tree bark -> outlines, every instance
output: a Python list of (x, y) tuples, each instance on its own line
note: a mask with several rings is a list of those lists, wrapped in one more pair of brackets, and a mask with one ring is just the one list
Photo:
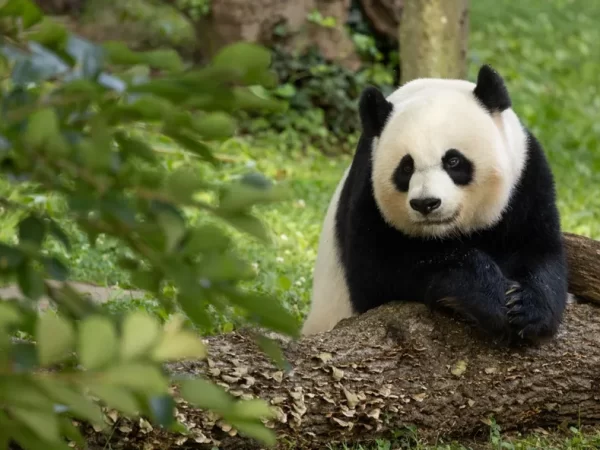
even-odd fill
[[(249, 332), (242, 331), (208, 338), (209, 357), (206, 361), (172, 364), (168, 369), (175, 374), (203, 375), (226, 387), (234, 395), (244, 398), (260, 397), (269, 401), (278, 412), (278, 418), (267, 424), (277, 432), (280, 449), (292, 442), (302, 449), (323, 448), (329, 444), (368, 442), (376, 438), (388, 438), (410, 426), (416, 426), (420, 440), (427, 442), (440, 438), (474, 438), (488, 435), (486, 428), (492, 418), (506, 431), (551, 426), (563, 423), (596, 424), (600, 422), (600, 316), (597, 309), (600, 302), (600, 242), (565, 233), (570, 264), (570, 290), (575, 295), (584, 295), (592, 304), (570, 301), (558, 336), (545, 344), (517, 349), (510, 349), (481, 339), (466, 325), (449, 317), (431, 313), (422, 304), (389, 304), (342, 322), (330, 332), (281, 343), (285, 356), (293, 369), (287, 373), (279, 370), (257, 348)], [(179, 402), (177, 415), (194, 433), (189, 437), (170, 434), (119, 418), (109, 437), (89, 431), (91, 445), (132, 449), (155, 448), (199, 448), (241, 449), (260, 448), (259, 444), (243, 438), (213, 415)]]
[(54, 15), (56, 14), (60, 15), (65, 14), (73, 14), (75, 15), (81, 13), (84, 6), (86, 2), (85, 0), (35, 0), (35, 2), (45, 13)]
[(403, 5), (402, 20), (399, 32), (401, 71), (401, 82), (405, 83), (416, 78), (425, 77), (458, 78), (464, 79), (466, 75), (466, 56), (469, 27), (468, 13), (469, 7), (469, 0), (405, 0)]
[(398, 37), (398, 27), (401, 21), (403, 5), (406, 0), (360, 0), (359, 2), (362, 12), (374, 29), (378, 32), (397, 41)]
[[(188, 16), (195, 29), (198, 43), (204, 55), (210, 57), (227, 45), (241, 40), (270, 46), (276, 41), (283, 41), (289, 51), (301, 51), (308, 46), (316, 46), (325, 59), (337, 62), (355, 71), (360, 65), (360, 61), (350, 37), (344, 28), (348, 17), (350, 0), (256, 0), (252, 1), (242, 0), (212, 0), (210, 14), (198, 20)], [(333, 17), (336, 23), (329, 28), (308, 21), (308, 15), (316, 10), (324, 17)], [(285, 36), (276, 36), (274, 32), (276, 28), (285, 28)]]

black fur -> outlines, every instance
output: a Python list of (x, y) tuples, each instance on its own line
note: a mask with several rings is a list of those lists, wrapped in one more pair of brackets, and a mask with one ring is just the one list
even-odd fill
[[(443, 167), (455, 184), (465, 186), (471, 183), (473, 179), (474, 171), (473, 163), (459, 151), (455, 149), (451, 149), (447, 151), (442, 159)], [(452, 165), (455, 161), (459, 161), (456, 165)]]
[[(372, 192), (371, 168), (371, 147), (373, 135), (361, 135), (353, 162), (341, 194), (336, 215), (336, 238), (354, 310), (361, 313), (390, 301), (418, 301), (440, 310), (452, 310), (495, 338), (517, 342), (553, 336), (557, 330), (566, 304), (567, 288), (567, 271), (558, 211), (555, 204), (555, 190), (553, 176), (542, 149), (536, 138), (528, 131), (528, 153), (523, 175), (512, 196), (509, 207), (498, 224), (489, 229), (458, 238), (432, 239), (409, 237), (386, 224), (379, 211)], [(403, 175), (397, 174), (394, 179), (399, 188), (405, 188)]]
[(405, 155), (401, 160), (399, 164), (394, 173), (393, 181), (397, 189), (402, 192), (408, 192), (410, 180), (414, 171), (414, 162), (413, 158), (409, 155)]
[(368, 87), (364, 89), (359, 102), (359, 113), (362, 125), (362, 129), (363, 135), (370, 137), (378, 137), (381, 133), (384, 127), (386, 121), (393, 109), (392, 105), (378, 89), (374, 87)]
[(501, 112), (511, 107), (512, 103), (508, 91), (502, 78), (493, 68), (488, 65), (483, 65), (480, 69), (474, 91), (475, 96), (490, 113)]

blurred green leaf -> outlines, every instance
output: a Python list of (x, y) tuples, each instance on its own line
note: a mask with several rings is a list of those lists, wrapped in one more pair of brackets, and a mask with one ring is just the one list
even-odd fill
[(67, 44), (67, 51), (75, 60), (80, 68), (82, 76), (85, 78), (96, 78), (100, 73), (104, 64), (104, 51), (102, 47), (80, 37), (74, 35), (70, 35)]
[[(12, 347), (12, 351), (13, 369), (15, 373), (21, 373), (30, 371), (39, 367), (39, 359), (37, 353), (37, 348), (33, 343), (27, 342), (20, 342), (14, 344)], [(31, 331), (35, 332), (35, 329)]]
[(77, 417), (83, 420), (89, 421), (93, 424), (100, 424), (103, 420), (103, 416), (101, 410), (97, 405), (67, 384), (59, 380), (55, 380), (50, 378), (37, 379), (37, 383), (53, 400), (60, 404), (64, 405), (69, 408), (70, 412)]
[(215, 112), (200, 116), (195, 118), (193, 122), (194, 129), (203, 136), (204, 139), (213, 140), (225, 139), (231, 137), (235, 130), (235, 123), (229, 115), (221, 112)]
[(61, 361), (67, 356), (67, 353), (73, 350), (74, 342), (74, 332), (71, 323), (62, 317), (51, 312), (47, 312), (39, 318), (36, 329), (36, 337), (39, 361), (44, 367)]
[(49, 295), (55, 303), (59, 306), (59, 310), (73, 318), (82, 318), (95, 312), (97, 309), (96, 305), (89, 299), (84, 297), (67, 283), (65, 283), (57, 289), (53, 289), (49, 291)]
[(120, 104), (116, 105), (111, 109), (107, 109), (105, 113), (110, 120), (109, 124), (115, 124), (140, 121), (154, 122), (152, 121), (163, 121), (174, 114), (173, 106), (169, 101), (155, 96), (148, 95), (144, 95), (137, 98), (133, 101), (127, 104)]
[(151, 147), (146, 143), (142, 141), (126, 135), (122, 131), (118, 131), (114, 136), (123, 152), (129, 155), (138, 157), (149, 162), (155, 162), (157, 158)]
[(17, 406), (26, 409), (36, 409), (43, 412), (52, 412), (54, 408), (54, 404), (40, 388), (34, 380), (23, 377), (7, 376), (0, 379), (0, 398), (4, 404)]
[(40, 151), (49, 153), (54, 156), (64, 155), (68, 150), (67, 145), (60, 133), (60, 128), (58, 118), (55, 111), (49, 107), (36, 111), (30, 116), (27, 129), (24, 138), (26, 144)]
[[(232, 183), (222, 190), (219, 203), (219, 210), (229, 212), (239, 212), (247, 210), (253, 205), (258, 204), (264, 204), (283, 200), (289, 198), (289, 193), (282, 187), (269, 185), (267, 180), (255, 173), (252, 177), (247, 177), (238, 182)], [(262, 185), (257, 184), (259, 183), (258, 178), (263, 178), (264, 180)]]
[(259, 45), (247, 42), (237, 42), (229, 45), (220, 50), (215, 56), (212, 61), (212, 65), (217, 68), (230, 68), (240, 72), (243, 83), (249, 85), (267, 83), (270, 81), (267, 77), (267, 71), (271, 62), (271, 56), (269, 50)]
[(263, 442), (268, 446), (272, 446), (276, 444), (276, 437), (273, 431), (267, 428), (261, 423), (250, 422), (242, 421), (235, 421), (235, 427), (244, 435), (254, 438)]
[(67, 444), (60, 441), (49, 442), (43, 439), (42, 437), (31, 432), (29, 427), (15, 421), (11, 421), (7, 423), (6, 428), (11, 430), (11, 434), (14, 440), (24, 449), (33, 449), (56, 450), (70, 450)]
[(166, 246), (164, 250), (168, 253), (172, 252), (178, 245), (185, 233), (185, 222), (183, 217), (176, 210), (169, 208), (162, 208), (156, 212), (158, 225), (161, 227), (166, 238)]
[(26, 241), (39, 248), (41, 245), (44, 239), (46, 231), (46, 227), (43, 221), (35, 215), (29, 215), (18, 224), (18, 234), (20, 242)]
[(169, 194), (179, 201), (185, 203), (191, 201), (194, 194), (199, 191), (205, 188), (205, 184), (200, 177), (200, 174), (186, 167), (180, 167), (172, 172), (168, 177), (166, 181), (166, 188)]
[(20, 422), (43, 439), (50, 442), (59, 442), (60, 437), (59, 432), (59, 425), (57, 417), (53, 413), (40, 411), (33, 409), (26, 409), (17, 407), (13, 407), (10, 412), (12, 417), (17, 421)]
[(43, 261), (46, 271), (52, 280), (53, 279), (59, 281), (65, 281), (68, 277), (68, 268), (56, 257), (50, 257), (48, 258), (44, 258)]
[(129, 49), (124, 43), (116, 41), (107, 41), (102, 44), (107, 53), (108, 58), (112, 64), (129, 65), (146, 64), (152, 67), (172, 71), (179, 71), (183, 69), (183, 62), (176, 51), (169, 49), (153, 50), (142, 52), (135, 52)]
[(258, 399), (253, 399), (251, 400), (241, 401), (236, 403), (229, 415), (234, 417), (239, 420), (248, 420), (265, 418), (266, 419), (275, 417), (274, 412), (265, 401)]
[(109, 318), (101, 316), (90, 316), (82, 321), (79, 327), (78, 346), (78, 352), (82, 365), (88, 369), (92, 370), (100, 368), (107, 365), (115, 358), (117, 349), (118, 342), (115, 328), (112, 322)]
[(205, 327), (209, 327), (211, 324), (211, 320), (207, 309), (208, 307), (205, 292), (197, 291), (193, 293), (181, 293), (177, 296), (178, 302), (187, 316), (191, 319), (194, 324)]
[(167, 135), (184, 148), (199, 156), (205, 160), (214, 164), (218, 163), (213, 154), (211, 149), (205, 144), (198, 141), (184, 132), (169, 129), (164, 131), (166, 135)]
[(251, 293), (242, 292), (235, 289), (223, 288), (226, 291), (231, 302), (236, 305), (247, 310), (255, 320), (265, 327), (277, 332), (281, 332), (291, 336), (296, 336), (298, 331), (298, 325), (296, 320), (292, 314), (285, 309), (277, 299), (262, 295)]
[(17, 87), (22, 87), (32, 83), (38, 83), (58, 76), (66, 73), (69, 68), (67, 64), (55, 54), (38, 44), (33, 42), (28, 45), (30, 53), (21, 55), (16, 59), (16, 63), (11, 75), (11, 79)]
[(49, 48), (62, 48), (68, 39), (68, 32), (63, 26), (52, 19), (48, 18), (44, 18), (32, 31), (29, 37), (32, 40), (38, 42), (42, 45)]
[(60, 417), (59, 419), (60, 433), (68, 439), (76, 443), (79, 447), (85, 448), (86, 444), (84, 439), (79, 430), (73, 423), (71, 419), (67, 417)]
[(98, 398), (108, 406), (108, 407), (116, 409), (130, 416), (135, 416), (140, 410), (138, 403), (134, 395), (130, 393), (127, 389), (115, 386), (104, 384), (99, 384), (95, 382), (90, 382), (88, 387), (92, 395)]
[(128, 314), (125, 319), (122, 326), (123, 330), (120, 351), (121, 359), (126, 360), (133, 359), (147, 352), (152, 345), (156, 342), (160, 334), (160, 329), (159, 324), (155, 319), (144, 312), (135, 311)]
[(30, 0), (6, 0), (2, 6), (0, 6), (0, 17), (4, 17), (8, 16), (13, 17), (18, 17), (22, 19), (24, 28), (28, 28), (41, 21), (43, 17), (42, 11)]
[(220, 216), (240, 231), (246, 233), (255, 237), (261, 241), (266, 243), (270, 242), (270, 237), (262, 221), (250, 214), (241, 212), (236, 214), (226, 213), (219, 213)]
[(168, 428), (174, 423), (175, 419), (174, 412), (175, 414), (175, 403), (171, 395), (163, 395), (161, 396), (153, 396), (150, 400), (150, 409), (153, 420), (163, 427)]
[(36, 301), (44, 294), (45, 288), (44, 281), (41, 274), (33, 264), (30, 261), (20, 266), (17, 272), (17, 279), (19, 287), (23, 295), (32, 300)]
[(161, 340), (153, 351), (153, 359), (161, 362), (192, 358), (199, 359), (206, 357), (206, 350), (204, 345), (198, 335), (188, 330), (180, 330), (170, 333), (164, 332)]
[(21, 264), (24, 259), (24, 255), (19, 249), (0, 243), (0, 270), (13, 270)]
[(4, 328), (18, 323), (21, 321), (21, 315), (19, 311), (16, 307), (12, 305), (7, 302), (0, 302), (0, 328)]
[(264, 112), (281, 113), (285, 112), (289, 107), (285, 102), (276, 100), (268, 96), (258, 89), (252, 89), (238, 86), (233, 89), (234, 100), (237, 107), (242, 110), (255, 110)]
[(234, 404), (234, 398), (222, 388), (206, 380), (199, 379), (182, 380), (180, 387), (180, 393), (181, 397), (195, 406), (203, 409), (210, 410), (221, 413), (231, 410)]
[(131, 389), (149, 395), (159, 395), (167, 392), (167, 379), (159, 370), (155, 365), (140, 363), (124, 363), (119, 365), (113, 366), (106, 370), (103, 375), (102, 380), (105, 384)]
[(69, 239), (67, 235), (57, 222), (51, 219), (49, 222), (48, 232), (60, 242), (61, 242), (67, 251), (71, 251), (71, 247)]
[(183, 251), (187, 254), (196, 256), (210, 251), (223, 252), (230, 246), (231, 242), (230, 238), (218, 227), (214, 225), (203, 225), (196, 228), (191, 229), (185, 241)]
[(289, 369), (289, 363), (287, 362), (279, 344), (273, 340), (263, 335), (259, 335), (255, 338), (258, 344), (262, 351), (266, 353), (276, 364), (279, 368), (284, 369)]

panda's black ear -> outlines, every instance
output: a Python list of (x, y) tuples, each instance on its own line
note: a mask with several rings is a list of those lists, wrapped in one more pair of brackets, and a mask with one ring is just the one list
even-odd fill
[(385, 123), (393, 108), (393, 105), (387, 101), (382, 92), (375, 87), (369, 86), (364, 89), (359, 100), (359, 113), (364, 135), (370, 137), (379, 137), (384, 127)]
[(474, 95), (490, 113), (501, 112), (511, 107), (511, 100), (503, 79), (490, 65), (483, 65), (479, 71), (476, 86), (474, 90)]

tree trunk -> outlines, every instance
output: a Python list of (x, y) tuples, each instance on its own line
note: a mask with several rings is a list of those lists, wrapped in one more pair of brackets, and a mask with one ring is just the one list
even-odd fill
[[(269, 401), (277, 410), (278, 418), (267, 425), (276, 430), (280, 449), (292, 442), (302, 449), (323, 448), (328, 444), (368, 442), (376, 438), (388, 438), (410, 426), (416, 426), (421, 440), (430, 442), (438, 438), (474, 438), (481, 432), (487, 437), (486, 425), (492, 417), (505, 431), (557, 425), (564, 422), (594, 424), (600, 423), (600, 317), (597, 306), (600, 302), (600, 242), (566, 233), (565, 238), (571, 264), (570, 283), (572, 294), (586, 296), (593, 304), (570, 302), (557, 338), (539, 346), (517, 349), (510, 349), (481, 340), (464, 324), (447, 317), (432, 313), (422, 304), (389, 304), (342, 322), (329, 333), (306, 337), (296, 342), (282, 342), (284, 353), (292, 368), (288, 374), (280, 371), (256, 347), (250, 333), (240, 332), (208, 338), (209, 358), (205, 361), (169, 365), (169, 370), (176, 374), (204, 375), (229, 389), (232, 394), (243, 398), (260, 397)], [(109, 437), (89, 431), (91, 446), (134, 449), (153, 448), (203, 448), (238, 449), (261, 448), (258, 444), (243, 438), (216, 417), (181, 402), (178, 406), (178, 417), (194, 431), (191, 437), (169, 434), (121, 419), (114, 426)]]
[(469, 0), (404, 0), (402, 15), (402, 24), (399, 31), (401, 71), (401, 78), (402, 84), (419, 77), (466, 78), (466, 56), (469, 27), (468, 13), (469, 7)]

